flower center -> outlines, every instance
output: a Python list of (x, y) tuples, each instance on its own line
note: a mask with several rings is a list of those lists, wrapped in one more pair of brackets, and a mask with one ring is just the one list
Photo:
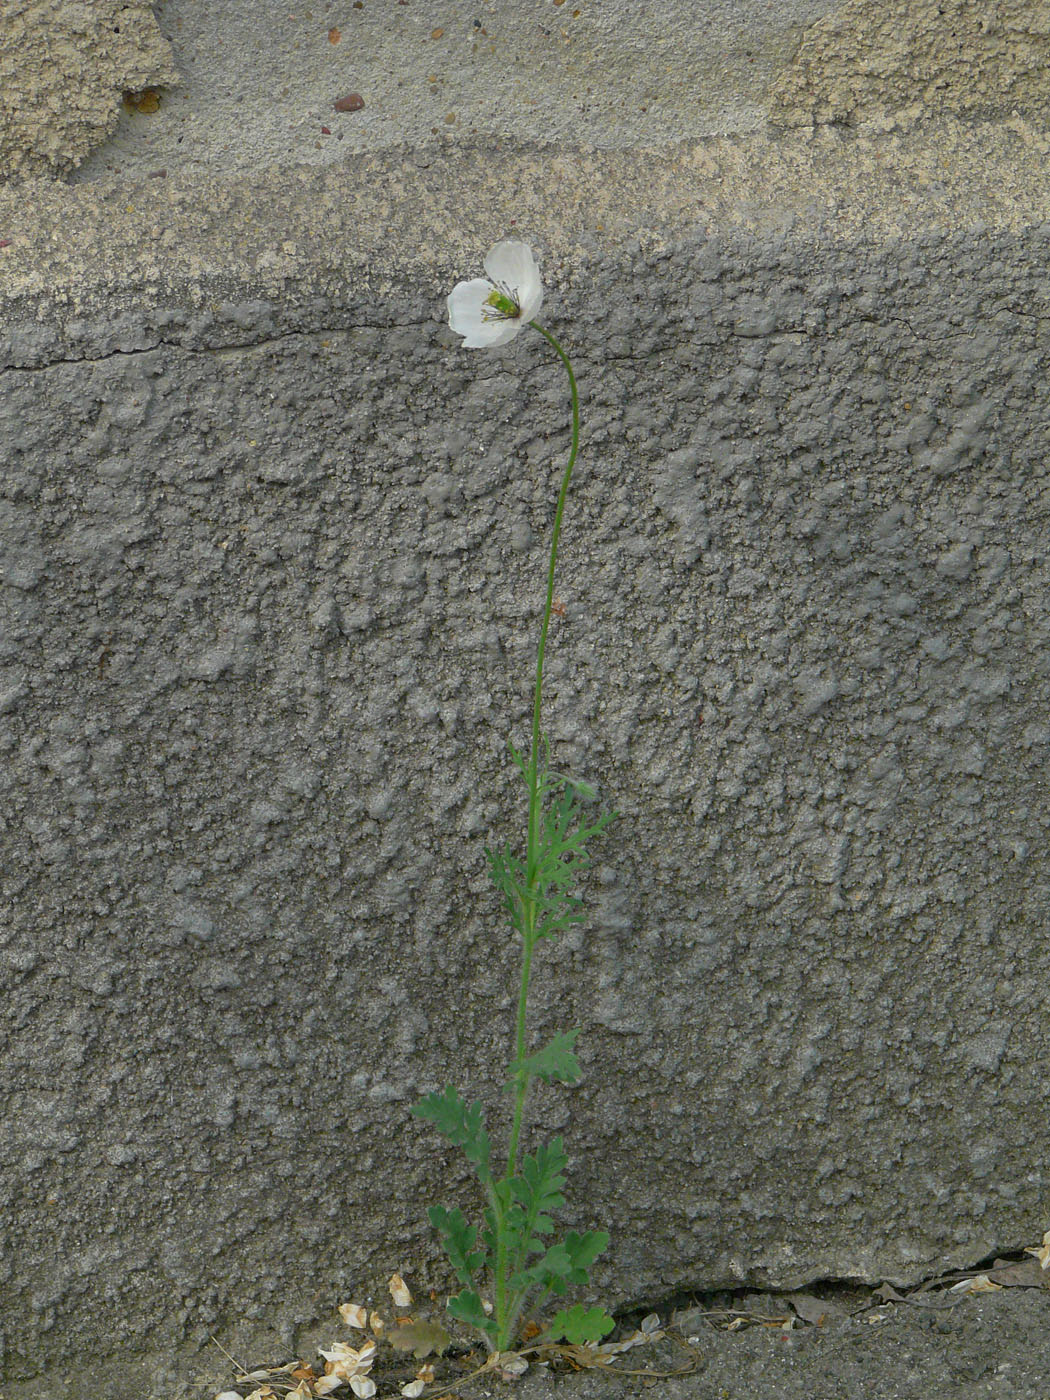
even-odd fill
[(521, 314), (521, 309), (517, 302), (504, 291), (494, 287), (483, 305), (493, 307), (497, 315), (488, 317), (485, 319), (518, 319)]

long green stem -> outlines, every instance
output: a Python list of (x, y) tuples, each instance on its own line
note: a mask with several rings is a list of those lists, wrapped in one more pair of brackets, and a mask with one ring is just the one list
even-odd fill
[[(527, 773), (529, 796), (526, 859), (526, 885), (522, 914), (523, 953), (515, 1041), (515, 1062), (520, 1066), (525, 1060), (526, 1018), (531, 959), (536, 937), (536, 887), (539, 864), (539, 835), (541, 804), (539, 757), (541, 738), (540, 730), (544, 657), (554, 600), (554, 583), (558, 548), (566, 499), (579, 444), (579, 406), (576, 380), (568, 357), (553, 335), (533, 320), (530, 325), (541, 333), (552, 346), (564, 364), (569, 378), (572, 410), (572, 435), (570, 453), (563, 475), (555, 512), (549, 559), (546, 598), (539, 638), (534, 693), (531, 753)], [(508, 1154), (507, 1181), (515, 1176), (520, 1133), (530, 1076), (521, 1071), (518, 1078)], [(498, 1251), (496, 1271), (496, 1314), (499, 1325), (498, 1347), (509, 1346), (509, 1327), (513, 1321), (506, 1317), (506, 1275), (508, 1262), (502, 1245)]]

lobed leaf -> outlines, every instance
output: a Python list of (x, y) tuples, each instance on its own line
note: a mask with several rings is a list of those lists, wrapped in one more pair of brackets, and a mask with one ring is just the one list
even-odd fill
[(574, 1030), (566, 1033), (557, 1033), (548, 1045), (532, 1055), (513, 1061), (509, 1067), (512, 1076), (505, 1087), (513, 1087), (524, 1077), (537, 1077), (548, 1083), (556, 1080), (567, 1083), (575, 1083), (581, 1078), (581, 1070), (572, 1048), (580, 1031)]
[(444, 1207), (436, 1206), (429, 1209), (428, 1214), (431, 1224), (438, 1232), (453, 1268), (461, 1283), (469, 1288), (476, 1272), (488, 1262), (485, 1252), (475, 1248), (477, 1241), (477, 1227), (468, 1225), (461, 1211), (457, 1208), (450, 1213)]
[(589, 1231), (582, 1234), (570, 1231), (565, 1238), (564, 1247), (571, 1261), (571, 1270), (570, 1281), (581, 1285), (587, 1283), (587, 1270), (597, 1257), (605, 1251), (609, 1242), (609, 1234), (603, 1231)]
[(589, 1342), (598, 1342), (615, 1327), (615, 1320), (599, 1306), (588, 1310), (578, 1303), (556, 1313), (546, 1331), (546, 1335), (552, 1340), (563, 1339), (571, 1345), (582, 1345)]
[(483, 1125), (483, 1109), (479, 1100), (468, 1107), (454, 1087), (448, 1086), (443, 1095), (435, 1091), (409, 1110), (412, 1115), (432, 1121), (454, 1146), (461, 1147), (466, 1156), (476, 1167), (479, 1177), (486, 1183), (491, 1180), (490, 1159), (490, 1141)]
[(564, 1205), (563, 1189), (565, 1184), (564, 1172), (567, 1162), (562, 1139), (558, 1136), (549, 1147), (540, 1146), (535, 1155), (524, 1155), (520, 1174), (511, 1179), (509, 1185), (517, 1203), (507, 1215), (508, 1223), (512, 1230), (510, 1256), (512, 1273), (520, 1272), (529, 1254), (544, 1251), (542, 1236), (551, 1232), (554, 1227), (549, 1213)]
[(447, 1311), (452, 1316), (492, 1338), (497, 1335), (497, 1322), (486, 1314), (479, 1295), (471, 1289), (466, 1289), (448, 1300)]

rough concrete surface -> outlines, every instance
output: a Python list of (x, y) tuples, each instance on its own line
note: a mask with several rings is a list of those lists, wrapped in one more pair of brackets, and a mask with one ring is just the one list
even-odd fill
[(152, 84), (175, 85), (179, 78), (169, 49), (147, 0), (93, 0), (89, 3), (71, 3), (67, 0), (6, 0), (0, 10), (0, 179), (54, 173), (77, 165), (116, 128), (123, 93), (140, 91)]
[(808, 28), (790, 63), (779, 72), (773, 84), (769, 111), (772, 121), (795, 125), (834, 122), (852, 124), (871, 116), (907, 109), (923, 120), (941, 112), (980, 117), (1015, 111), (1024, 116), (1041, 119), (1050, 103), (1050, 7), (1041, 0), (902, 0), (894, 3), (848, 0)]
[(4, 1124), (0, 1304), (9, 1399), (175, 1394), (212, 1333), (231, 1349), (273, 1351), (397, 1269), (446, 1287), (423, 1209), (469, 1190), (462, 1167), (406, 1110), (420, 1093), (453, 1079), (497, 1112), (516, 969), (481, 850), (521, 826), (505, 739), (523, 739), (551, 490), (568, 441), (562, 370), (537, 336), (490, 355), (463, 351), (444, 323), (444, 295), (506, 231), (540, 251), (548, 292), (543, 318), (571, 349), (583, 397), (583, 445), (564, 542), (547, 720), (559, 763), (595, 780), (622, 814), (587, 888), (588, 928), (546, 952), (536, 978), (536, 1031), (581, 1026), (582, 1087), (536, 1094), (536, 1127), (566, 1134), (573, 1155), (569, 1220), (613, 1233), (594, 1287), (612, 1305), (734, 1283), (793, 1287), (819, 1276), (906, 1281), (1032, 1243), (1046, 1230), (1047, 705), (1046, 263), (1050, 234), (1046, 130), (1008, 111), (995, 121), (887, 116), (858, 126), (701, 139), (647, 152), (459, 136), (327, 163), (0, 189), (0, 699)]
[[(196, 0), (169, 0), (156, 7), (162, 31), (172, 45), (182, 81), (176, 92), (161, 92), (156, 112), (124, 111), (115, 136), (79, 170), (80, 180), (114, 172), (145, 175), (159, 168), (247, 172), (274, 161), (317, 164), (341, 163), (349, 152), (408, 143), (424, 147), (439, 137), (504, 137), (628, 148), (763, 126), (770, 85), (794, 52), (805, 29), (835, 9), (835, 0), (792, 0), (771, 6), (767, 0), (649, 0), (642, 6), (626, 0), (568, 0), (561, 6), (542, 0), (412, 0), (362, 0), (361, 8), (326, 0), (303, 5), (280, 0), (224, 0), (221, 5), (202, 5)], [(355, 93), (364, 104), (355, 111), (335, 112), (333, 102)]]

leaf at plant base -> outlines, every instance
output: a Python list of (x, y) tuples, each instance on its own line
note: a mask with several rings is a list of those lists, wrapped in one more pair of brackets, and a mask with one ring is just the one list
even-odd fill
[(432, 1093), (410, 1109), (412, 1115), (432, 1121), (454, 1146), (462, 1148), (468, 1159), (475, 1164), (480, 1177), (486, 1182), (489, 1178), (490, 1139), (484, 1129), (483, 1109), (479, 1100), (468, 1106), (453, 1086), (448, 1086), (444, 1093)]
[(477, 1227), (468, 1225), (461, 1211), (457, 1208), (450, 1212), (440, 1205), (428, 1209), (428, 1216), (432, 1225), (440, 1234), (444, 1248), (460, 1282), (469, 1288), (475, 1274), (486, 1262), (486, 1253), (475, 1249), (477, 1238)]
[(588, 1342), (598, 1342), (615, 1327), (614, 1319), (599, 1307), (587, 1309), (580, 1304), (575, 1304), (570, 1308), (559, 1311), (551, 1321), (547, 1333), (552, 1340), (563, 1339), (571, 1345), (582, 1345)]
[[(555, 1250), (547, 1251), (552, 1260), (549, 1272), (549, 1287), (557, 1296), (564, 1296), (570, 1286), (584, 1286), (588, 1281), (588, 1270), (590, 1265), (606, 1248), (609, 1240), (608, 1233), (601, 1231), (590, 1231), (583, 1234), (569, 1232), (561, 1246), (556, 1246)], [(562, 1258), (554, 1252), (560, 1249), (568, 1263), (568, 1267), (562, 1267)]]
[(609, 1233), (602, 1231), (589, 1231), (582, 1234), (570, 1231), (564, 1242), (565, 1248), (571, 1259), (573, 1268), (586, 1270), (607, 1248), (609, 1241)]
[(542, 1287), (561, 1296), (567, 1292), (573, 1269), (572, 1260), (562, 1243), (549, 1247), (540, 1259), (528, 1268), (520, 1270), (510, 1278), (511, 1292), (520, 1296), (537, 1287)]
[(430, 1355), (442, 1355), (450, 1344), (450, 1336), (440, 1324), (423, 1320), (398, 1325), (387, 1332), (387, 1339), (396, 1350), (410, 1352), (418, 1361)]
[(512, 1087), (519, 1083), (522, 1076), (537, 1077), (548, 1083), (557, 1080), (567, 1083), (576, 1083), (581, 1077), (580, 1067), (573, 1050), (573, 1045), (579, 1033), (578, 1029), (556, 1034), (550, 1042), (539, 1051), (520, 1060), (514, 1060), (508, 1068), (512, 1076), (505, 1087)]
[(448, 1299), (447, 1310), (450, 1315), (491, 1337), (495, 1337), (497, 1330), (497, 1323), (486, 1314), (483, 1304), (478, 1294), (472, 1290), (466, 1289)]

